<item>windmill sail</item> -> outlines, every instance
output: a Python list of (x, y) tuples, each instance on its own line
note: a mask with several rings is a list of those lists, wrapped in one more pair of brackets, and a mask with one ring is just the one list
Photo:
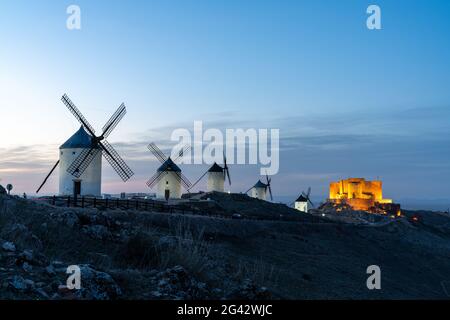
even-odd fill
[(270, 179), (268, 175), (266, 171), (266, 181), (267, 181), (266, 185), (270, 195), (271, 201), (273, 201), (273, 197), (271, 187), (271, 177)]
[(224, 181), (227, 177), (228, 178), (228, 182), (231, 187), (231, 180), (229, 170), (227, 163), (227, 159), (225, 153), (223, 153), (224, 170)]
[[(182, 174), (181, 171), (171, 158), (172, 157), (166, 157), (157, 145), (153, 142), (148, 145), (148, 148), (153, 154), (162, 164), (155, 175), (152, 176), (146, 183), (149, 188), (153, 188), (168, 172), (174, 172), (174, 177), (178, 182), (182, 184), (185, 189), (189, 191), (192, 186), (192, 184), (187, 177)], [(183, 157), (185, 152), (189, 150), (190, 146), (185, 146), (179, 153), (175, 160), (177, 160), (182, 157)]]
[(39, 193), (40, 191), (46, 183), (49, 178), (57, 167), (59, 165), (60, 161), (58, 160), (44, 180), (37, 190), (36, 193)]
[[(134, 174), (117, 152), (106, 140), (106, 139), (111, 133), (122, 119), (126, 113), (126, 106), (122, 103), (103, 128), (103, 132), (100, 136), (96, 136), (94, 128), (92, 126), (80, 111), (66, 94), (64, 94), (61, 99), (68, 109), (81, 124), (88, 134), (82, 129), (79, 130), (90, 137), (88, 137), (90, 147), (84, 145), (82, 151), (68, 167), (66, 172), (79, 179), (92, 162), (97, 156), (99, 152), (101, 152), (124, 182), (131, 178)], [(56, 168), (59, 164), (59, 161), (58, 161), (38, 189), (37, 193), (40, 191)]]
[(95, 131), (92, 126), (91, 126), (87, 120), (73, 103), (67, 95), (67, 94), (62, 95), (62, 100), (69, 110), (75, 117), (86, 129), (93, 136), (95, 136)]
[(126, 113), (126, 106), (122, 103), (103, 128), (103, 132), (100, 136), (96, 136), (93, 128), (82, 114), (65, 93), (61, 99), (76, 118), (90, 133), (93, 140), (91, 149), (84, 149), (72, 163), (67, 170), (70, 174), (78, 178), (82, 176), (82, 175), (101, 150), (103, 155), (119, 176), (124, 182), (130, 179), (134, 174), (132, 171), (118, 153), (106, 139), (111, 133), (124, 116)]

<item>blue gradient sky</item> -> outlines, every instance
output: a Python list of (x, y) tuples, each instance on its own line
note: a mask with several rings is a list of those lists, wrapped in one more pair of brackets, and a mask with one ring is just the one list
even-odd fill
[[(450, 2), (446, 1), (195, 1), (0, 1), (0, 121), (2, 136), (0, 140), (0, 177), (2, 183), (13, 182), (17, 192), (32, 193), (58, 156), (56, 149), (79, 127), (59, 99), (66, 91), (94, 126), (100, 128), (123, 100), (128, 106), (128, 114), (109, 139), (134, 169), (136, 175), (130, 183), (122, 185), (106, 165), (104, 192), (145, 191), (144, 181), (153, 174), (157, 164), (145, 148), (147, 142), (168, 139), (172, 128), (185, 127), (192, 129), (193, 120), (203, 120), (206, 126), (223, 128), (244, 127), (281, 128), (282, 143), (280, 173), (274, 179), (274, 190), (280, 199), (287, 199), (311, 185), (318, 201), (326, 196), (329, 181), (350, 176), (383, 179), (386, 196), (401, 200), (412, 199), (437, 202), (450, 207), (450, 153), (449, 149), (450, 91)], [(258, 167), (235, 167), (234, 191), (244, 191), (258, 179)], [(369, 31), (366, 27), (366, 9), (369, 4), (378, 4), (382, 11), (382, 31)], [(80, 5), (82, 12), (82, 31), (66, 30), (66, 7), (71, 4)], [(194, 180), (206, 167), (186, 167), (185, 174)], [(44, 191), (50, 193), (57, 190), (56, 175)]]

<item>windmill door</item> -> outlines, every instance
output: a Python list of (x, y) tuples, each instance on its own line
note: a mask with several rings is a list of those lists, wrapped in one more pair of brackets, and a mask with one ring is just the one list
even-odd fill
[(74, 181), (74, 195), (76, 196), (81, 194), (81, 181)]
[(170, 190), (166, 189), (165, 192), (165, 198), (167, 201), (170, 197)]

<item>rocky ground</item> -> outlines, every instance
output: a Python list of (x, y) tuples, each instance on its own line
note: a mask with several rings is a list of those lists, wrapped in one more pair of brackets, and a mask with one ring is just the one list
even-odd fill
[[(399, 219), (372, 219), (364, 224), (364, 215), (360, 214), (356, 220), (342, 219), (329, 212), (324, 216), (316, 211), (315, 216), (299, 214), (301, 218), (290, 221), (227, 219), (190, 215), (112, 210), (104, 211), (92, 209), (62, 208), (0, 194), (0, 299), (254, 299), (447, 299), (450, 288), (450, 217), (446, 214), (427, 212), (406, 212), (406, 217)], [(366, 288), (366, 268), (374, 263), (382, 269), (382, 290), (372, 291)], [(68, 265), (78, 265), (81, 270), (81, 290), (69, 290), (66, 286)], [(272, 206), (244, 199), (247, 210), (241, 214), (254, 214), (258, 209), (275, 215), (280, 205)], [(231, 196), (227, 208), (234, 213), (242, 212)], [(223, 195), (218, 201), (224, 206), (226, 200)]]

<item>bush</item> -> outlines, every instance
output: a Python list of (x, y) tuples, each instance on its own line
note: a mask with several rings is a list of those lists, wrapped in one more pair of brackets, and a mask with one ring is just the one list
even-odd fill
[(140, 233), (130, 238), (127, 242), (126, 242), (122, 251), (117, 258), (120, 264), (131, 265), (137, 268), (143, 269), (155, 267), (160, 264), (160, 254), (158, 246), (158, 241), (155, 236), (144, 233)]

